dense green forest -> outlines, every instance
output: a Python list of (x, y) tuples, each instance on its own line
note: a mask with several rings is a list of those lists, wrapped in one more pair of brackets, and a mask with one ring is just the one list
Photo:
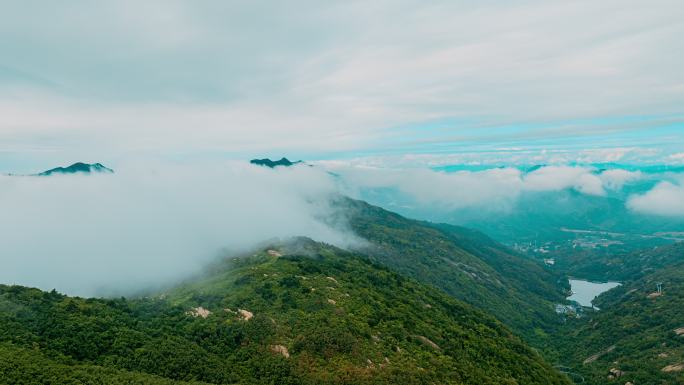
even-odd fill
[(173, 383), (177, 381), (214, 383), (331, 384), (401, 383), (412, 384), (569, 384), (567, 380), (494, 318), (437, 290), (390, 271), (361, 256), (308, 240), (300, 239), (292, 243), (276, 246), (249, 256), (222, 261), (212, 266), (212, 273), (150, 296), (137, 299), (85, 299), (16, 286), (0, 286), (0, 373), (6, 383)]
[(70, 385), (95, 384), (139, 384), (162, 385), (200, 385), (202, 382), (194, 382), (176, 381), (157, 376), (79, 362), (67, 357), (49, 357), (37, 347), (22, 347), (9, 343), (0, 343), (0, 383), (16, 385), (51, 384)]
[[(550, 365), (555, 365), (576, 381), (594, 385), (620, 383), (673, 385), (684, 383), (684, 244), (675, 244), (622, 253), (576, 252), (551, 269), (514, 252), (477, 231), (449, 225), (412, 220), (361, 201), (338, 197), (342, 221), (368, 242), (350, 252), (303, 238), (273, 245), (251, 254), (217, 260), (203, 275), (147, 295), (128, 299), (86, 299), (17, 286), (0, 286), (0, 378), (11, 384), (234, 384), (393, 384), (569, 384), (571, 380)], [(624, 285), (601, 295), (595, 302), (601, 311), (586, 309), (578, 318), (556, 314), (554, 304), (566, 303), (567, 275), (598, 281), (619, 280)], [(662, 294), (657, 294), (656, 284), (662, 283)]]
[(626, 199), (630, 194), (647, 192), (652, 186), (654, 181), (646, 179), (641, 183), (625, 187), (629, 189), (622, 195), (612, 191), (605, 195), (588, 195), (572, 189), (551, 192), (535, 191), (528, 191), (519, 196), (514, 207), (507, 207), (500, 209), (494, 205), (490, 207), (465, 207), (457, 209), (427, 205), (423, 202), (417, 202), (409, 195), (390, 189), (369, 189), (361, 194), (362, 199), (412, 218), (420, 218), (436, 222), (457, 224), (482, 231), (495, 239), (508, 245), (538, 242), (540, 245), (549, 242), (559, 246), (575, 240), (578, 236), (567, 229), (578, 229), (586, 231), (609, 232), (615, 235), (614, 239), (623, 242), (622, 247), (631, 251), (651, 245), (667, 243), (662, 240), (669, 237), (656, 235), (661, 232), (680, 231), (684, 226), (682, 218), (641, 215), (627, 208), (625, 204)]
[[(675, 385), (684, 385), (684, 263), (666, 267), (654, 273), (638, 278), (599, 296), (595, 302), (601, 311), (589, 312), (581, 319), (570, 319), (558, 341), (558, 348), (564, 358), (563, 364), (584, 375), (589, 384), (605, 384), (610, 375), (618, 377), (609, 371), (616, 368), (621, 383)], [(657, 285), (661, 283), (662, 293), (658, 293)]]
[(610, 260), (611, 269), (605, 270), (600, 259), (596, 262), (596, 268), (586, 273), (596, 279), (624, 279), (624, 284), (601, 295), (593, 302), (602, 310), (596, 311), (587, 310), (581, 318), (570, 318), (553, 343), (557, 360), (574, 372), (583, 376), (588, 384), (606, 384), (613, 380), (619, 383), (677, 385), (684, 383), (684, 250), (681, 243), (617, 256)]
[(617, 252), (599, 249), (580, 250), (564, 255), (556, 260), (556, 269), (569, 275), (591, 280), (608, 281), (631, 281), (652, 273), (671, 265), (684, 261), (684, 243), (672, 243), (667, 245), (627, 252)]
[(455, 226), (412, 220), (362, 201), (340, 198), (337, 204), (344, 208), (345, 218), (357, 234), (370, 241), (370, 246), (361, 249), (375, 261), (394, 270), (439, 288), (452, 296), (489, 312), (505, 323), (517, 333), (536, 345), (543, 345), (548, 337), (560, 324), (560, 319), (554, 311), (554, 304), (563, 302), (569, 287), (563, 277), (544, 268), (539, 264), (515, 253), (477, 231)]

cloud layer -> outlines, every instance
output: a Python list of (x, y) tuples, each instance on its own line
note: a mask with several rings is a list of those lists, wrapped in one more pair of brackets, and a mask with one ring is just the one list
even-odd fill
[(230, 163), (198, 166), (166, 165), (133, 164), (118, 168), (115, 175), (62, 175), (47, 177), (0, 177), (0, 232), (3, 236), (1, 257), (0, 282), (36, 286), (49, 290), (53, 288), (72, 294), (86, 295), (126, 293), (178, 279), (198, 271), (210, 261), (223, 253), (241, 251), (275, 237), (283, 238), (302, 235), (344, 246), (356, 240), (343, 230), (332, 228), (323, 221), (332, 215), (326, 197), (336, 189), (327, 174), (307, 167), (273, 170), (253, 166)]
[[(397, 191), (423, 212), (468, 209), (491, 212), (515, 210), (523, 193), (556, 192), (571, 189), (583, 194), (603, 196), (618, 192), (626, 186), (651, 178), (641, 173), (617, 169), (601, 171), (586, 167), (548, 166), (525, 172), (512, 168), (497, 168), (480, 171), (440, 172), (427, 169), (386, 169), (326, 163), (311, 167), (305, 165), (274, 170), (236, 162), (171, 164), (138, 161), (118, 166), (115, 174), (63, 175), (42, 177), (0, 176), (0, 231), (3, 235), (0, 276), (0, 282), (35, 286), (82, 295), (102, 295), (126, 293), (176, 280), (194, 273), (218, 256), (247, 249), (269, 239), (305, 236), (344, 247), (362, 242), (341, 223), (330, 224), (332, 218), (344, 218), (327, 205), (331, 196), (342, 193), (358, 197), (364, 191), (375, 190), (387, 203)], [(625, 203), (635, 213), (684, 218), (684, 189), (680, 175), (673, 174), (644, 194), (631, 196)]]
[[(632, 133), (652, 133), (654, 128), (682, 122), (680, 106), (684, 103), (684, 55), (679, 47), (684, 11), (678, 0), (538, 1), (509, 2), (389, 1), (301, 2), (294, 4), (179, 0), (138, 2), (130, 1), (48, 3), (29, 0), (6, 5), (0, 15), (0, 48), (5, 54), (0, 62), (0, 151), (38, 155), (61, 161), (68, 155), (86, 159), (98, 155), (125, 157), (124, 152), (163, 153), (224, 151), (254, 153), (276, 151), (317, 153), (405, 148), (424, 150), (434, 145), (475, 140), (488, 144), (493, 140), (554, 143), (560, 138), (601, 138), (603, 146), (620, 147), (614, 143), (643, 143)], [(650, 118), (597, 124), (591, 119), (629, 115)], [(661, 132), (659, 144), (678, 136), (675, 128)], [(431, 122), (448, 118), (450, 123), (433, 130)]]
[(385, 169), (370, 167), (348, 166), (338, 162), (324, 164), (340, 176), (351, 193), (358, 195), (360, 190), (384, 188), (394, 189), (408, 196), (421, 205), (435, 205), (450, 209), (477, 207), (489, 210), (503, 209), (507, 210), (512, 208), (521, 194), (528, 192), (551, 192), (572, 189), (588, 195), (604, 196), (610, 191), (622, 190), (623, 185), (637, 181), (643, 177), (642, 173), (617, 169), (598, 172), (592, 168), (568, 166), (545, 166), (527, 173), (515, 168), (497, 168), (480, 171), (439, 172), (427, 169)]
[(632, 196), (627, 203), (629, 208), (637, 212), (647, 214), (669, 217), (684, 217), (684, 185), (681, 184), (682, 180), (680, 177), (679, 183), (666, 182), (662, 182), (657, 185), (651, 190), (644, 194)]

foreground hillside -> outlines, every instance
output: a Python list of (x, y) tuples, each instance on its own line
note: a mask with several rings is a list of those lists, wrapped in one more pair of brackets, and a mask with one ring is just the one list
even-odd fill
[[(588, 384), (604, 384), (610, 377), (622, 383), (673, 385), (684, 385), (684, 262), (676, 265), (662, 268), (656, 272), (631, 281), (598, 297), (595, 302), (601, 311), (588, 314), (585, 318), (572, 321), (568, 324), (567, 333), (561, 340), (560, 350), (565, 352), (566, 364), (586, 377)], [(660, 282), (663, 293), (658, 293), (657, 286)]]
[(162, 385), (198, 385), (203, 383), (197, 382), (175, 381), (152, 375), (77, 362), (67, 357), (50, 357), (36, 348), (22, 347), (7, 343), (0, 343), (0, 376), (2, 384), (58, 384), (62, 385), (69, 384), (139, 384)]
[(440, 225), (409, 219), (361, 201), (341, 198), (338, 203), (355, 233), (369, 241), (371, 245), (363, 249), (375, 261), (394, 270), (444, 290), (448, 294), (493, 314), (529, 342), (540, 345), (559, 324), (559, 318), (554, 311), (554, 304), (564, 302), (567, 281), (536, 263), (518, 255), (477, 231), (449, 225)]
[(10, 383), (172, 383), (176, 381), (199, 381), (209, 383), (338, 384), (424, 383), (461, 384), (568, 384), (566, 380), (495, 319), (438, 291), (375, 265), (362, 257), (305, 239), (292, 244), (278, 247), (247, 257), (218, 263), (210, 276), (188, 282), (161, 295), (137, 300), (80, 299), (23, 287), (0, 286), (0, 375)]

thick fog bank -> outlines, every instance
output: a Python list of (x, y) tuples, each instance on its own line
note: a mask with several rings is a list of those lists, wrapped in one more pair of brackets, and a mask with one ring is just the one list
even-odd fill
[(301, 235), (343, 246), (355, 241), (342, 227), (334, 228), (324, 222), (332, 216), (326, 198), (335, 191), (334, 183), (325, 172), (305, 166), (273, 170), (240, 163), (224, 163), (211, 165), (193, 166), (134, 164), (117, 168), (116, 174), (83, 174), (42, 177), (0, 177), (0, 263), (0, 283), (33, 286), (84, 296), (129, 293), (148, 287), (167, 283), (198, 271), (210, 261), (222, 254), (244, 250), (268, 239)]
[[(236, 162), (184, 165), (137, 162), (118, 166), (114, 174), (80, 174), (43, 177), (0, 176), (0, 283), (28, 285), (84, 296), (129, 294), (146, 288), (169, 284), (195, 273), (219, 256), (242, 252), (270, 239), (303, 236), (345, 247), (361, 242), (347, 228), (346, 222), (332, 223), (345, 216), (330, 205), (330, 198), (340, 193), (360, 198), (412, 217), (476, 226), (492, 221), (499, 224), (506, 213), (512, 219), (516, 213), (525, 220), (510, 223), (527, 229), (531, 217), (540, 226), (584, 226), (586, 221), (603, 222), (604, 216), (621, 219), (627, 227), (643, 221), (630, 215), (651, 215), (684, 218), (684, 194), (680, 175), (655, 176), (624, 170), (596, 170), (588, 167), (546, 166), (525, 172), (515, 168), (506, 168), (448, 173), (424, 169), (382, 169), (321, 162), (314, 167), (302, 165), (272, 169)], [(563, 218), (577, 218), (571, 224)], [(560, 223), (548, 219), (559, 216)]]
[(445, 172), (422, 168), (402, 169), (387, 169), (372, 167), (351, 166), (338, 162), (322, 162), (324, 166), (340, 176), (341, 184), (348, 194), (357, 196), (378, 197), (377, 202), (383, 205), (438, 212), (475, 209), (490, 212), (508, 213), (520, 209), (521, 198), (538, 193), (556, 193), (570, 190), (585, 196), (611, 198), (624, 202), (623, 207), (639, 214), (684, 218), (684, 192), (682, 175), (673, 173), (647, 174), (637, 171), (618, 169), (598, 170), (592, 167), (570, 166), (543, 166), (528, 172), (515, 168), (494, 168), (478, 171)]

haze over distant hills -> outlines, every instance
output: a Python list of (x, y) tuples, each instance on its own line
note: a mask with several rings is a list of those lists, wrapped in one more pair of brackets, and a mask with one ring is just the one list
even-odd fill
[[(438, 171), (348, 167), (333, 168), (361, 199), (411, 217), (475, 228), (510, 246), (526, 250), (553, 250), (559, 248), (614, 246), (619, 249), (632, 249), (669, 243), (674, 239), (684, 239), (684, 224), (684, 216), (676, 202), (678, 195), (682, 195), (682, 168), (673, 166), (630, 166), (614, 164), (589, 165), (497, 167), (476, 167), (457, 166), (441, 167)], [(676, 205), (669, 211), (663, 207), (668, 204)]]

